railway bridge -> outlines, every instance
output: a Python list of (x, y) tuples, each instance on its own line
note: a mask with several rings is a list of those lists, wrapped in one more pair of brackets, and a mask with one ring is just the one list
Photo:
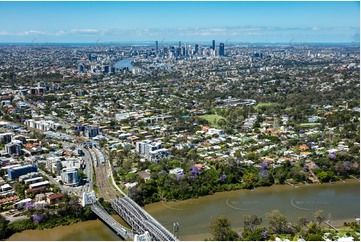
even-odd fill
[(112, 207), (118, 214), (121, 217), (133, 228), (131, 229), (126, 228), (109, 215), (105, 209), (97, 202), (94, 191), (83, 194), (82, 206), (90, 205), (92, 211), (119, 236), (123, 239), (128, 240), (132, 239), (133, 240), (173, 241), (178, 239), (142, 208), (131, 199), (126, 196), (121, 197), (117, 196), (114, 200), (111, 200)]
[[(106, 160), (100, 149), (98, 149), (96, 144), (92, 143), (90, 144), (86, 143), (85, 145), (89, 152), (92, 160), (93, 167), (96, 171), (97, 185), (99, 185), (100, 190), (103, 197), (106, 195), (111, 204), (112, 208), (116, 211), (118, 215), (122, 218), (131, 226), (132, 230), (129, 229), (123, 226), (111, 217), (103, 207), (97, 201), (94, 190), (83, 194), (82, 203), (83, 206), (90, 205), (93, 212), (105, 223), (122, 238), (127, 240), (132, 239), (139, 241), (145, 240), (147, 241), (151, 240), (158, 241), (175, 241), (178, 239), (135, 202), (119, 189), (122, 195), (118, 196), (113, 187), (109, 184), (107, 172)], [(173, 226), (173, 231), (178, 233), (178, 225), (176, 222)], [(110, 170), (110, 175), (114, 183), (111, 172)]]
[(133, 229), (136, 233), (143, 234), (146, 232), (148, 232), (152, 240), (157, 241), (175, 241), (178, 239), (157, 221), (135, 202), (127, 196), (117, 197), (111, 201), (112, 207)]

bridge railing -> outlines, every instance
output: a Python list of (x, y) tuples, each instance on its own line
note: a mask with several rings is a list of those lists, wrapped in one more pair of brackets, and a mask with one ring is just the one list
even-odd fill
[(158, 228), (162, 231), (164, 235), (170, 239), (176, 240), (174, 239), (176, 239), (173, 234), (172, 234), (166, 229), (165, 229), (163, 225), (162, 225), (148, 213), (135, 202), (131, 199), (128, 197), (124, 197), (124, 199), (128, 202), (139, 211), (139, 212), (143, 214), (143, 217), (149, 218), (147, 219), (152, 222), (152, 224)]
[(119, 223), (112, 217), (106, 211), (98, 202), (91, 205), (91, 207), (92, 211), (96, 214), (109, 226), (119, 235), (123, 238), (126, 239), (132, 239), (134, 238), (134, 234), (133, 231), (125, 227)]
[(112, 201), (112, 206), (119, 215), (121, 215), (128, 223), (133, 225), (132, 227), (140, 233), (145, 233), (143, 232), (148, 231), (150, 235), (154, 240), (168, 241), (174, 241), (178, 239), (166, 229), (144, 210), (137, 204), (131, 199), (128, 197), (116, 197), (116, 199)]

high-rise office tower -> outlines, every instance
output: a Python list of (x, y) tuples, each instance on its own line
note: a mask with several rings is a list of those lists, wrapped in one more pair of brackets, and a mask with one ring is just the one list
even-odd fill
[(219, 48), (219, 56), (224, 56), (224, 43), (220, 43)]
[(179, 41), (179, 46), (177, 47), (181, 48), (181, 41)]
[(181, 56), (181, 48), (177, 48), (176, 51), (176, 55), (177, 57)]
[(215, 50), (215, 40), (212, 40), (212, 49)]
[(197, 54), (198, 53), (199, 45), (197, 44), (195, 44), (195, 47), (194, 54)]
[(158, 53), (158, 41), (156, 41), (155, 45), (156, 43), (156, 53)]
[(184, 47), (180, 48), (183, 50), (181, 52), (184, 57), (186, 54), (186, 48)]

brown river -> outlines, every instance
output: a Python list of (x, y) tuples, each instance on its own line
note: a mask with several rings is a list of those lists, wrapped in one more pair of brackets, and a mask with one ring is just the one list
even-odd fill
[[(297, 187), (293, 187), (286, 185), (277, 185), (270, 187), (258, 188), (254, 190), (242, 190), (218, 193), (200, 198), (177, 202), (161, 202), (148, 205), (145, 208), (148, 212), (169, 230), (172, 231), (172, 226), (174, 222), (179, 222), (179, 240), (203, 240), (210, 237), (208, 231), (208, 227), (211, 217), (219, 215), (225, 215), (231, 218), (233, 230), (238, 231), (242, 225), (243, 216), (248, 215), (255, 214), (262, 217), (264, 221), (262, 225), (267, 226), (267, 221), (265, 214), (274, 209), (278, 209), (288, 217), (289, 221), (297, 221), (298, 216), (304, 216), (311, 220), (313, 213), (317, 210), (323, 210), (326, 217), (334, 225), (341, 225), (345, 221), (354, 221), (355, 217), (360, 217), (360, 185), (358, 181), (354, 180), (349, 180), (346, 182), (339, 182), (331, 184), (323, 184), (301, 185)], [(14, 234), (8, 240), (95, 240), (121, 240), (112, 231), (99, 220), (92, 220), (68, 226), (63, 226), (47, 230), (29, 230)], [(120, 217), (114, 216), (119, 221), (121, 221)]]

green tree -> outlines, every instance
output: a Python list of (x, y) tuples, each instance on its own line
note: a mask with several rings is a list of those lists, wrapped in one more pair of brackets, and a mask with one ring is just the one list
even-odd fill
[(321, 223), (325, 221), (325, 216), (323, 214), (323, 210), (318, 210), (314, 213), (314, 217), (316, 221), (317, 221), (320, 226), (321, 224)]
[(268, 221), (269, 219), (270, 229), (275, 233), (283, 233), (286, 229), (287, 220), (286, 216), (282, 214), (279, 210), (276, 209), (269, 212), (266, 214)]
[(210, 232), (213, 236), (212, 240), (221, 241), (230, 241), (235, 240), (237, 236), (236, 232), (232, 231), (231, 226), (231, 222), (229, 217), (222, 215), (212, 218), (209, 228), (210, 228)]
[(308, 223), (307, 219), (303, 216), (302, 216), (298, 218), (298, 223), (301, 228), (305, 226), (306, 227)]
[(306, 238), (307, 241), (323, 241), (323, 239), (322, 235), (318, 234), (308, 234)]
[(252, 234), (255, 231), (256, 227), (262, 223), (262, 218), (257, 216), (258, 215), (245, 215), (243, 220), (244, 224), (245, 230), (251, 230)]
[(7, 236), (7, 228), (8, 222), (1, 214), (0, 216), (0, 239), (2, 240), (6, 238)]
[(251, 160), (255, 162), (256, 161), (258, 161), (258, 157), (259, 158), (257, 154), (254, 152), (250, 152), (246, 154), (244, 158), (248, 160)]
[(317, 175), (317, 176), (321, 182), (329, 182), (334, 176), (333, 172), (329, 171), (320, 171), (322, 172), (318, 172)]
[(245, 173), (243, 177), (243, 181), (245, 184), (246, 188), (254, 188), (256, 185), (258, 181), (258, 176), (254, 173), (246, 173), (246, 175)]

